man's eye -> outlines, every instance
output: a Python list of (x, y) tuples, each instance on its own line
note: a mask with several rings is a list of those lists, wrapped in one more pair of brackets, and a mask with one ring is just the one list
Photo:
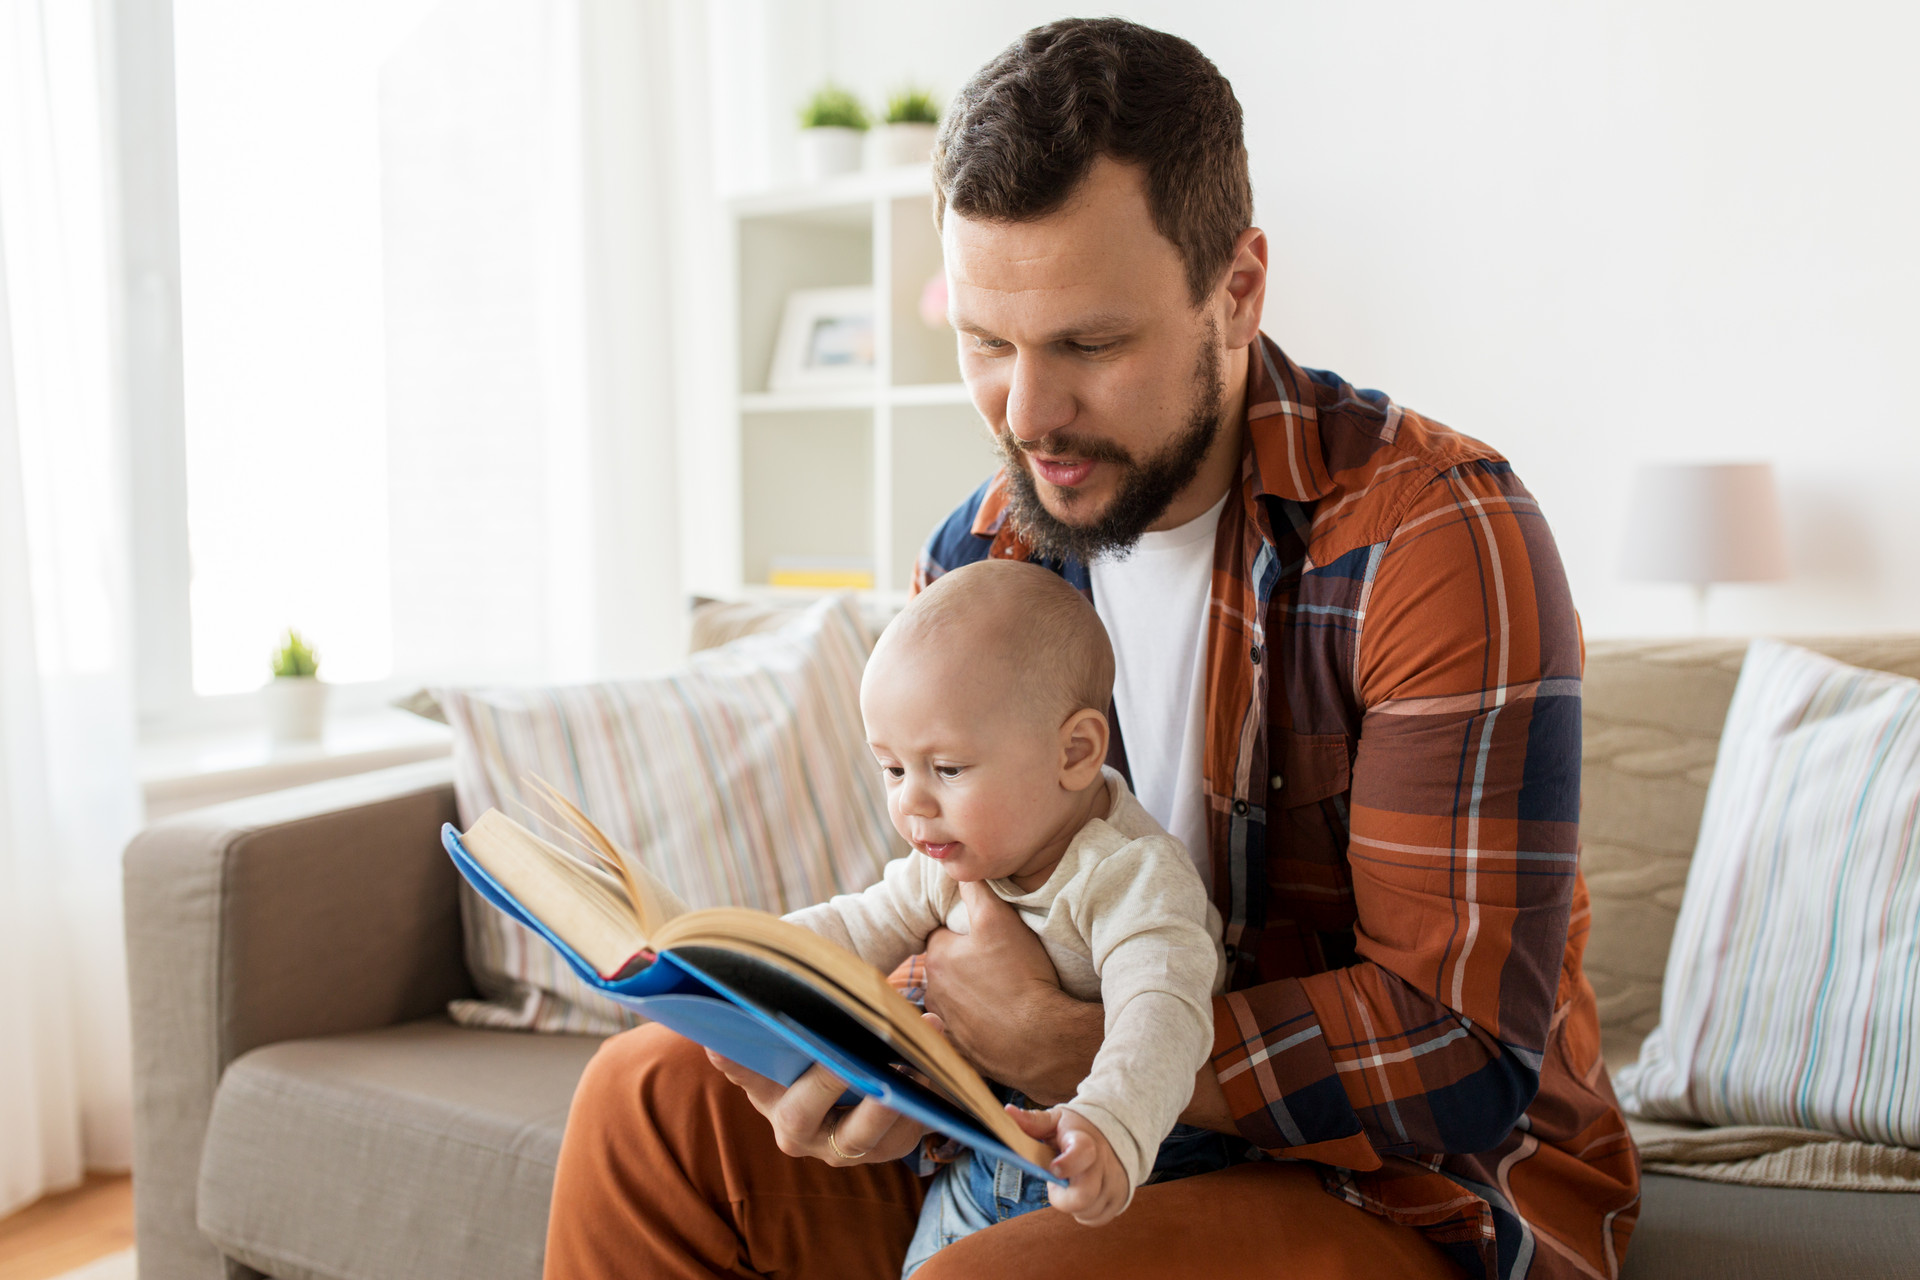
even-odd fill
[(960, 775), (963, 771), (963, 766), (936, 766), (936, 772), (943, 780), (952, 780)]
[(1091, 355), (1098, 354), (1110, 348), (1112, 343), (1093, 344), (1075, 343), (1068, 344), (1075, 352), (1085, 355)]
[(1011, 348), (1011, 344), (1005, 340), (980, 336), (974, 338), (976, 348), (983, 351), (998, 353)]

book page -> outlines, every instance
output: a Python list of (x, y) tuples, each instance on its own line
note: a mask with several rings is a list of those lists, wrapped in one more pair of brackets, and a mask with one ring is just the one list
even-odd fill
[(489, 809), (460, 839), (470, 854), (526, 911), (540, 920), (607, 979), (617, 975), (649, 944), (623, 884), (604, 871), (591, 866), (538, 837), (497, 810)]
[(689, 911), (687, 904), (636, 858), (620, 848), (597, 827), (586, 815), (551, 784), (536, 776), (529, 776), (539, 793), (560, 816), (561, 825), (579, 838), (591, 857), (620, 878), (636, 918), (647, 935), (655, 934), (670, 920)]

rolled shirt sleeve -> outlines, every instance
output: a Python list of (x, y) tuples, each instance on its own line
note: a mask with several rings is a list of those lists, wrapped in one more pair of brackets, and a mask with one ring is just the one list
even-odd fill
[(1384, 1155), (1485, 1151), (1506, 1137), (1534, 1097), (1555, 1008), (1575, 882), (1580, 764), (1580, 639), (1561, 564), (1537, 506), (1503, 463), (1472, 463), (1439, 473), (1418, 493), (1379, 552), (1362, 608), (1353, 683), (1363, 715), (1350, 792), (1348, 860), (1356, 909), (1355, 964), (1310, 976), (1273, 981), (1216, 998), (1212, 1063), (1243, 1136), (1270, 1152), (1363, 1170), (1378, 1168)]

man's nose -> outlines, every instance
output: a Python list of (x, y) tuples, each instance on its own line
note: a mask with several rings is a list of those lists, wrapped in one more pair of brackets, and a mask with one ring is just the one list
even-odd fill
[(1008, 429), (1019, 442), (1031, 444), (1068, 425), (1074, 417), (1075, 405), (1072, 397), (1048, 371), (1044, 362), (1030, 355), (1016, 354), (1013, 358), (1006, 410)]

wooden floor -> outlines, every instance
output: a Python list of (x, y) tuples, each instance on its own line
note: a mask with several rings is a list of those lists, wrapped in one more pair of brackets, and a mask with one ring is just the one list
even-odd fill
[(48, 1280), (99, 1258), (134, 1246), (133, 1200), (129, 1175), (90, 1175), (81, 1187), (46, 1197), (0, 1220), (0, 1280)]

